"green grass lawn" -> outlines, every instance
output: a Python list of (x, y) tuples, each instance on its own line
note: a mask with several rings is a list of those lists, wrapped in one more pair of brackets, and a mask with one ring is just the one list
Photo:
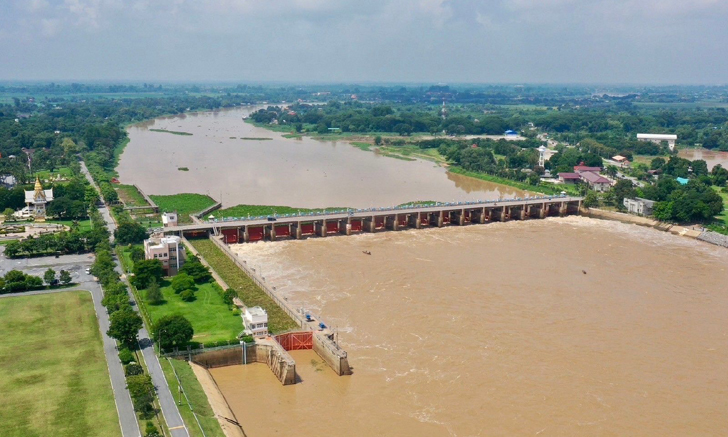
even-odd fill
[[(83, 232), (91, 229), (92, 225), (90, 219), (83, 219), (78, 221), (79, 225), (79, 231)], [(44, 223), (60, 224), (71, 227), (73, 223), (73, 220), (48, 220)]]
[(728, 193), (721, 192), (719, 187), (713, 185), (713, 189), (723, 198), (724, 208), (723, 212), (715, 217), (716, 219), (722, 221), (728, 227)]
[[(236, 217), (245, 218), (248, 216), (254, 217), (259, 216), (264, 216), (276, 214), (292, 214), (324, 211), (323, 207), (319, 209), (296, 208), (285, 206), (260, 205), (239, 205), (221, 210), (214, 211), (210, 214), (217, 218), (228, 217)], [(346, 207), (331, 207), (326, 210), (337, 210), (346, 209)]]
[(189, 215), (203, 210), (215, 204), (215, 200), (206, 195), (183, 193), (185, 194), (167, 195), (152, 195), (148, 196), (159, 206), (161, 212), (166, 212), (177, 211), (179, 216), (179, 221), (185, 223), (191, 222)]
[(126, 185), (120, 184), (115, 186), (116, 190), (119, 196), (119, 199), (123, 202), (125, 206), (129, 207), (148, 206), (148, 202), (144, 198), (135, 186), (131, 185)]
[(212, 242), (206, 239), (190, 240), (190, 242), (194, 247), (231, 288), (236, 290), (241, 300), (248, 306), (259, 305), (267, 311), (269, 319), (269, 332), (276, 333), (300, 327), (288, 315), (229, 258)]
[[(243, 330), (242, 319), (239, 315), (235, 316), (225, 303), (216, 288), (216, 283), (210, 283), (197, 285), (196, 300), (189, 302), (185, 302), (174, 292), (166, 281), (161, 290), (166, 302), (158, 305), (147, 304), (146, 307), (149, 312), (153, 322), (166, 315), (181, 314), (191, 322), (194, 330), (193, 342), (209, 344), (215, 342), (225, 342), (236, 339), (237, 335)], [(144, 290), (139, 292), (144, 295)]]
[(67, 179), (71, 178), (74, 175), (69, 167), (60, 167), (52, 171), (48, 170), (40, 170), (34, 173), (42, 180), (47, 180), (51, 178), (51, 177), (55, 178), (59, 175)]
[(224, 434), (209, 403), (205, 393), (187, 361), (162, 358), (160, 362), (172, 393), (179, 399), (177, 376), (187, 397), (183, 395), (179, 409), (182, 416), (192, 437), (202, 437), (203, 435), (193, 413), (195, 411), (206, 436), (211, 437), (224, 437)]
[(7, 437), (44, 436), (121, 436), (120, 428), (102, 344), (101, 335), (89, 292), (78, 291), (34, 296), (28, 296), (0, 299), (0, 330), (3, 334), (0, 350), (0, 391), (2, 398), (0, 405), (0, 434)]

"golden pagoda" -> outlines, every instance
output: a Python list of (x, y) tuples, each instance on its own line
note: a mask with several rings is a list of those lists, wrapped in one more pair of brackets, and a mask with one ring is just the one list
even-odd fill
[(38, 176), (37, 175), (34, 190), (35, 191), (25, 191), (25, 201), (28, 213), (34, 217), (36, 221), (44, 221), (46, 214), (46, 204), (53, 200), (53, 190), (44, 190), (42, 185)]

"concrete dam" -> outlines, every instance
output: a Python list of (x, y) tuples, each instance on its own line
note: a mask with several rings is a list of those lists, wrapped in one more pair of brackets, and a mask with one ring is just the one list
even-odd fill
[(504, 200), (440, 203), (424, 206), (417, 205), (388, 208), (354, 209), (330, 211), (319, 213), (292, 214), (242, 218), (235, 217), (211, 220), (194, 224), (165, 227), (161, 232), (192, 238), (210, 236), (220, 236), (225, 244), (234, 244), (261, 241), (275, 241), (283, 239), (300, 239), (338, 235), (352, 235), (366, 232), (370, 233), (455, 225), (482, 224), (501, 221), (521, 220), (578, 214), (583, 198), (561, 195), (557, 196), (530, 197)]

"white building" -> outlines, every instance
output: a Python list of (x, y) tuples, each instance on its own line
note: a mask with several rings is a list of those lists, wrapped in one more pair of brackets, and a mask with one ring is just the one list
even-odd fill
[(659, 144), (663, 141), (667, 141), (670, 151), (673, 151), (675, 147), (675, 143), (678, 139), (677, 135), (665, 134), (637, 134), (638, 141), (647, 141)]
[(177, 236), (169, 236), (165, 237), (153, 237), (144, 241), (144, 245), (145, 259), (159, 259), (162, 263), (166, 275), (171, 276), (176, 274), (184, 263), (185, 255), (184, 245), (181, 244), (181, 238)]
[(34, 217), (40, 221), (44, 220), (46, 215), (46, 204), (54, 200), (53, 189), (48, 190), (44, 190), (38, 176), (35, 183), (34, 191), (25, 191), (25, 202), (27, 206), (23, 210), (22, 212)]
[(166, 212), (162, 214), (162, 219), (163, 227), (177, 226), (178, 222), (178, 216), (176, 212), (171, 213)]
[(627, 209), (629, 214), (635, 214), (643, 216), (648, 216), (652, 215), (653, 210), (655, 202), (651, 200), (640, 198), (636, 198), (632, 199), (628, 198), (624, 198), (623, 204)]
[(247, 307), (243, 313), (242, 316), (245, 329), (244, 331), (246, 335), (251, 335), (255, 337), (266, 337), (268, 334), (268, 319), (267, 312), (259, 306)]

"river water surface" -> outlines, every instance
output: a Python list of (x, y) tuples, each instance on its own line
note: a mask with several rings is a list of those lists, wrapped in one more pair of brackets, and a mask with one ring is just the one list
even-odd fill
[(254, 266), (297, 307), (304, 307), (339, 329), (341, 342), (355, 371), (352, 376), (336, 377), (312, 351), (293, 353), (303, 382), (283, 388), (264, 364), (213, 369), (212, 374), (250, 437), (315, 435), (336, 436), (643, 435), (728, 435), (728, 250), (646, 228), (579, 217), (459, 227), (233, 246), (240, 256)]
[(701, 148), (702, 149), (680, 149), (677, 156), (690, 160), (696, 160), (701, 159), (706, 161), (709, 170), (711, 170), (714, 166), (719, 164), (724, 168), (728, 168), (728, 152), (715, 151)]
[[(281, 205), (296, 207), (374, 207), (391, 206), (417, 200), (452, 201), (523, 197), (525, 192), (510, 187), (449, 173), (430, 161), (404, 161), (357, 149), (345, 141), (319, 141), (308, 138), (296, 139), (284, 138), (282, 134), (245, 123), (242, 118), (250, 113), (250, 107), (216, 112), (192, 113), (158, 119), (132, 126), (128, 130), (130, 141), (121, 157), (117, 170), (123, 183), (136, 184), (148, 194), (174, 194), (187, 192), (207, 194), (229, 206), (241, 204)], [(150, 129), (184, 132), (193, 135), (177, 135), (166, 132), (157, 132)], [(185, 166), (190, 171), (178, 171)]]

